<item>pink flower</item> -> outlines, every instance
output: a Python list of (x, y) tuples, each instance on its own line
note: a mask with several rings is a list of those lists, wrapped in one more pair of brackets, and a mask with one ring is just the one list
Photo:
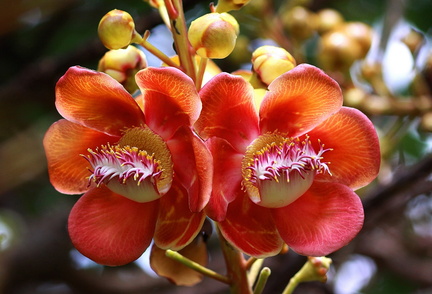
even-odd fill
[(205, 218), (203, 211), (210, 195), (212, 175), (211, 156), (204, 144), (194, 133), (191, 127), (198, 118), (201, 108), (201, 102), (191, 79), (175, 68), (148, 68), (137, 73), (136, 80), (143, 95), (135, 99), (117, 82), (106, 74), (72, 66), (58, 82), (56, 88), (56, 107), (64, 118), (53, 124), (47, 132), (44, 140), (50, 179), (56, 190), (66, 194), (84, 193), (70, 212), (68, 227), (73, 244), (82, 253), (96, 262), (107, 265), (119, 265), (128, 263), (138, 258), (154, 239), (155, 244), (164, 249), (179, 250), (191, 242), (198, 233)]
[(326, 255), (342, 247), (352, 240), (362, 227), (364, 216), (362, 204), (358, 196), (352, 191), (370, 183), (377, 175), (380, 163), (379, 143), (375, 129), (369, 119), (358, 110), (342, 106), (343, 97), (339, 85), (320, 70), (312, 66), (303, 64), (282, 75), (270, 84), (262, 102), (258, 114), (253, 104), (254, 94), (252, 87), (242, 78), (222, 73), (205, 85), (200, 94), (203, 104), (201, 115), (195, 126), (198, 132), (204, 139), (213, 156), (214, 164), (213, 191), (206, 212), (216, 221), (224, 237), (242, 251), (251, 256), (263, 257), (278, 254), (285, 243), (299, 254), (315, 256)]

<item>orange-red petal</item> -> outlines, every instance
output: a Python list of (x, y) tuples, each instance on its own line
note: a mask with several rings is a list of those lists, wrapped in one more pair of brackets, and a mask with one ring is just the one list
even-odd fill
[(213, 170), (211, 154), (200, 138), (197, 137), (189, 127), (182, 126), (171, 139), (166, 142), (171, 154), (174, 167), (174, 177), (176, 177), (186, 190), (189, 196), (189, 206), (192, 212), (196, 212), (201, 211), (209, 201), (212, 185)]
[(189, 77), (179, 70), (171, 67), (159, 68), (155, 68), (149, 67), (138, 72), (136, 76), (137, 83), (141, 90), (147, 125), (155, 132), (167, 141), (176, 131), (182, 125), (192, 126), (198, 118), (202, 105), (195, 86), (193, 82)]
[(212, 137), (206, 141), (206, 144), (213, 156), (213, 164), (214, 168), (213, 175), (213, 188), (209, 202), (206, 208), (206, 212), (209, 217), (216, 221), (224, 221), (227, 209), (229, 203), (233, 201), (236, 196), (237, 191), (241, 189), (242, 173), (241, 173), (243, 154), (236, 151), (234, 149), (226, 140), (216, 137)]
[(310, 189), (297, 200), (291, 204), (285, 207), (272, 210), (274, 221), (282, 238), (288, 245), (291, 249), (300, 254), (311, 256), (322, 256), (327, 255), (337, 250), (346, 245), (355, 237), (362, 227), (364, 218), (363, 208), (359, 197), (349, 188), (343, 185), (335, 183), (315, 183)]
[(180, 250), (193, 240), (199, 232), (205, 219), (205, 215), (202, 211), (194, 213), (189, 209), (187, 192), (178, 182), (174, 181), (173, 185), (167, 194), (160, 199), (160, 209), (154, 237), (154, 241), (157, 246), (164, 249)]
[(341, 108), (343, 100), (342, 92), (338, 84), (321, 70), (313, 66), (306, 64), (301, 64), (274, 80), (269, 86), (269, 90), (266, 94), (260, 108), (260, 123), (261, 133), (264, 133), (277, 131), (282, 133), (286, 133), (291, 137), (295, 137), (309, 131)]
[(67, 194), (79, 194), (88, 190), (88, 180), (90, 164), (79, 154), (88, 154), (87, 148), (93, 149), (103, 144), (112, 143), (117, 141), (119, 137), (113, 137), (103, 133), (90, 129), (63, 119), (56, 122), (50, 127), (45, 135), (43, 142), (48, 164), (48, 169), (51, 183), (59, 192)]
[(131, 262), (137, 259), (145, 250), (150, 245), (153, 235), (158, 212), (159, 201), (143, 203), (135, 202), (112, 192), (104, 186), (89, 191), (80, 198), (73, 208), (70, 214), (68, 224), (69, 234), (73, 243), (77, 250), (87, 257), (100, 264), (114, 266), (123, 265)]
[(329, 166), (332, 176), (325, 174), (316, 176), (315, 180), (320, 181), (334, 181), (346, 185), (355, 190), (368, 184), (376, 177), (379, 171), (380, 163), (380, 150), (378, 137), (375, 129), (371, 121), (362, 113), (356, 109), (344, 107), (337, 113), (311, 131), (310, 130), (309, 134), (313, 143), (318, 139), (325, 144), (325, 148), (332, 148), (333, 150), (325, 153), (323, 161), (332, 163)]
[(122, 85), (105, 73), (98, 72), (76, 66), (70, 68), (58, 82), (56, 86), (56, 105), (57, 109), (62, 116), (68, 120), (111, 135), (121, 135), (121, 131), (128, 127), (139, 126), (144, 123), (144, 116), (141, 110), (130, 94), (124, 89)]
[(241, 77), (223, 73), (216, 76), (203, 87), (200, 92), (200, 96), (203, 102), (203, 109), (195, 127), (202, 138), (206, 139), (214, 136), (225, 139), (239, 152), (244, 152), (251, 141), (255, 139), (259, 134), (258, 121), (258, 116), (253, 104), (253, 96), (254, 94), (252, 86)]
[(243, 252), (251, 256), (262, 258), (278, 254), (281, 250), (284, 243), (280, 237), (272, 218), (270, 210), (254, 204), (242, 190), (239, 190), (236, 199), (229, 205), (225, 220), (218, 223), (218, 225), (224, 238), (233, 245)]
[[(151, 250), (150, 259), (150, 264), (153, 270), (160, 276), (167, 278), (168, 280), (176, 285), (183, 286), (192, 286), (200, 282), (203, 278), (202, 274), (170, 258), (165, 255), (165, 250), (161, 249), (155, 245), (153, 245)], [(194, 241), (178, 252), (183, 256), (205, 267), (207, 265), (208, 257), (206, 245), (201, 236), (198, 236)]]

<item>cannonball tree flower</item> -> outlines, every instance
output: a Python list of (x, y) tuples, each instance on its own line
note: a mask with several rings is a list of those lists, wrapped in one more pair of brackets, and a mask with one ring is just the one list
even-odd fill
[(77, 194), (84, 193), (73, 207), (68, 220), (69, 233), (74, 246), (87, 257), (103, 265), (122, 265), (135, 260), (144, 252), (153, 238), (156, 245), (163, 249), (179, 250), (191, 242), (198, 233), (205, 218), (203, 211), (210, 195), (212, 175), (211, 156), (204, 144), (194, 133), (191, 127), (198, 117), (202, 106), (192, 80), (175, 68), (146, 68), (136, 74), (136, 81), (143, 94), (135, 100), (118, 82), (106, 74), (79, 67), (71, 67), (56, 85), (56, 108), (64, 118), (53, 124), (46, 133), (44, 143), (51, 183), (59, 191), (66, 194)]
[(224, 237), (243, 252), (252, 256), (265, 257), (279, 253), (284, 243), (299, 254), (313, 256), (326, 255), (346, 245), (361, 229), (364, 218), (362, 203), (354, 190), (368, 184), (377, 176), (380, 162), (379, 144), (376, 132), (370, 120), (358, 110), (342, 106), (343, 97), (339, 85), (322, 71), (314, 66), (302, 64), (276, 78), (269, 86), (257, 111), (254, 105), (254, 89), (242, 78), (227, 74), (218, 75), (206, 84), (199, 93), (203, 102), (203, 110), (195, 126), (199, 134), (204, 138), (213, 156), (214, 166), (213, 191), (206, 211), (210, 217), (216, 221)]

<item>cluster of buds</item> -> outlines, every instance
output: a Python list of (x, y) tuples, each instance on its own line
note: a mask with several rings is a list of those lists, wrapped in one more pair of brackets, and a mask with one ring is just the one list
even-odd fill
[(364, 58), (370, 49), (373, 33), (371, 27), (361, 22), (346, 22), (341, 14), (335, 10), (331, 9), (323, 9), (317, 12), (314, 12), (302, 6), (295, 6), (284, 10), (280, 14), (281, 20), (284, 28), (294, 41), (301, 43), (317, 34), (320, 36), (317, 54), (320, 66), (326, 70), (333, 71), (345, 71), (357, 60)]
[(370, 26), (360, 22), (344, 22), (325, 32), (321, 37), (318, 52), (319, 61), (321, 66), (325, 69), (332, 71), (346, 71), (356, 60), (363, 59), (367, 54), (371, 46), (373, 32)]

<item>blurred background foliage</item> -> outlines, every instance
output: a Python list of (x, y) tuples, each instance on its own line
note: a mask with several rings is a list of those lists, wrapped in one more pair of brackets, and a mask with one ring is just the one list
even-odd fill
[[(49, 182), (41, 140), (47, 128), (60, 117), (54, 106), (54, 88), (56, 82), (69, 66), (78, 65), (96, 69), (98, 61), (106, 51), (97, 38), (97, 24), (105, 13), (114, 8), (127, 11), (134, 17), (139, 33), (162, 23), (157, 13), (142, 1), (94, 0), (0, 0), (0, 162), (2, 166), (0, 173), (0, 293), (8, 294), (43, 293), (227, 293), (225, 285), (206, 279), (195, 288), (173, 287), (168, 281), (152, 276), (141, 263), (115, 268), (106, 268), (93, 264), (73, 250), (66, 232), (67, 215), (78, 196), (66, 196), (55, 191)], [(362, 83), (354, 83), (354, 87), (344, 78), (338, 80), (346, 93), (348, 105), (358, 107), (371, 117), (382, 138), (383, 162), (380, 176), (377, 181), (359, 192), (364, 201), (366, 216), (364, 229), (350, 245), (331, 256), (334, 261), (328, 284), (312, 283), (301, 285), (295, 293), (432, 293), (432, 218), (431, 181), (432, 161), (431, 157), (432, 103), (432, 61), (428, 68), (427, 59), (431, 54), (432, 2), (428, 0), (350, 0), (274, 1), (274, 8), (301, 3), (312, 13), (330, 7), (341, 13), (346, 21), (361, 21), (373, 27), (378, 37), (373, 40), (372, 48), (393, 34), (402, 23), (423, 35), (422, 56), (396, 55), (391, 61), (393, 69), (382, 67), (383, 73), (405, 66), (405, 58), (412, 59), (411, 70), (406, 73), (405, 86), (386, 93), (376, 89), (370, 80), (363, 84), (367, 97), (359, 103), (351, 90), (360, 87)], [(266, 293), (278, 293), (304, 262), (304, 258), (291, 253), (269, 259), (265, 264), (273, 269)], [(259, 37), (255, 28), (262, 25), (262, 19), (244, 9), (234, 13), (241, 25), (242, 35), (239, 39), (239, 46), (250, 49), (252, 40)], [(240, 67), (249, 68), (247, 50), (218, 63), (223, 70), (230, 71)], [(183, 1), (189, 20), (208, 12), (208, 1)], [(319, 56), (316, 50), (320, 37), (315, 34), (303, 46), (305, 61), (316, 63)], [(210, 268), (224, 272), (223, 260), (214, 240), (210, 239)], [(421, 76), (426, 90), (419, 93), (412, 90), (416, 74)], [(423, 106), (409, 108), (413, 99)], [(332, 73), (336, 79), (340, 78), (336, 71)], [(390, 49), (388, 41), (383, 48)]]

